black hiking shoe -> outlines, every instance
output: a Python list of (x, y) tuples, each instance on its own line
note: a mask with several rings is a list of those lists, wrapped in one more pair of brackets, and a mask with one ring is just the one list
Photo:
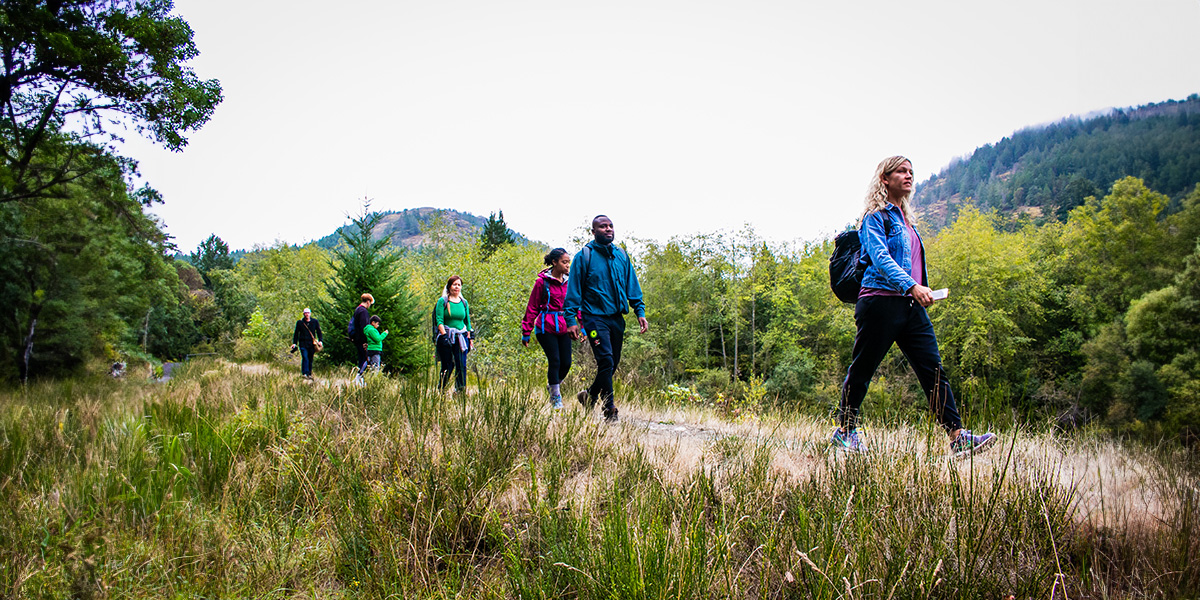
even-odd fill
[(618, 420), (618, 416), (619, 410), (614, 406), (610, 408), (605, 408), (603, 411), (604, 420), (609, 423), (616, 423)]
[(594, 409), (595, 405), (595, 399), (591, 398), (587, 390), (583, 390), (577, 393), (577, 399), (582, 406), (589, 411)]

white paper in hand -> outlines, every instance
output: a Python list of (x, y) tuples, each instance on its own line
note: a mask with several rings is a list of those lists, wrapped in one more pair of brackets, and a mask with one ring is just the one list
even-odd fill
[(944, 299), (948, 297), (949, 293), (948, 288), (942, 288), (931, 292), (932, 297), (935, 301)]

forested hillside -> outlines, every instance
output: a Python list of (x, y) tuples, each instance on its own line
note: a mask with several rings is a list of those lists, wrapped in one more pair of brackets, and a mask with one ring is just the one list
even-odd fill
[[(390, 235), (394, 246), (414, 247), (428, 241), (422, 231), (427, 229), (438, 219), (444, 220), (451, 230), (467, 234), (478, 233), (487, 223), (488, 219), (468, 213), (450, 209), (439, 209), (426, 207), (394, 211), (380, 211), (381, 220), (373, 235), (377, 240)], [(330, 249), (336, 246), (341, 236), (336, 231), (314, 242), (320, 247)], [(355, 224), (345, 226), (347, 234), (355, 234)]]
[(935, 229), (948, 225), (962, 207), (970, 205), (986, 210), (994, 208), (1013, 215), (1028, 214), (1034, 219), (1063, 220), (1071, 209), (1082, 204), (1087, 196), (1101, 195), (1111, 183), (1125, 176), (1137, 177), (1176, 203), (1167, 210), (1178, 210), (1178, 202), (1200, 179), (1200, 95), (1195, 94), (1182, 101), (1171, 101), (1134, 108), (1114, 110), (1107, 115), (1089, 118), (1069, 118), (1050, 125), (1022, 130), (996, 143), (982, 146), (965, 159), (955, 162), (917, 187), (915, 202), (927, 225)]

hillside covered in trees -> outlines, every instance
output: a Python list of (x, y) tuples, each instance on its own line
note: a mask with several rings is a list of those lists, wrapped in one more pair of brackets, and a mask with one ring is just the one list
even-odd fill
[[(439, 209), (430, 207), (396, 210), (379, 211), (380, 221), (373, 234), (376, 240), (389, 236), (395, 246), (411, 248), (429, 241), (423, 231), (429, 230), (434, 221), (440, 219), (445, 221), (447, 227), (437, 227), (439, 231), (443, 229), (466, 234), (476, 234), (487, 225), (488, 219), (465, 212), (449, 209)], [(341, 238), (338, 230), (314, 242), (322, 248), (331, 249), (336, 246)], [(355, 224), (343, 226), (348, 234), (355, 234)]]
[(1200, 95), (1194, 94), (1185, 99), (1116, 110), (1102, 116), (1087, 118), (1072, 117), (1046, 126), (1021, 130), (994, 144), (986, 144), (917, 186), (915, 202), (927, 226), (936, 229), (948, 225), (965, 205), (975, 206), (983, 210), (995, 209), (1017, 216), (1027, 214), (1035, 220), (1064, 220), (1071, 209), (1081, 205), (1088, 196), (1102, 195), (1107, 187), (1120, 178), (1131, 176), (1143, 180), (1148, 187), (1168, 196), (1173, 202), (1168, 211), (1178, 210), (1178, 201), (1200, 181)]

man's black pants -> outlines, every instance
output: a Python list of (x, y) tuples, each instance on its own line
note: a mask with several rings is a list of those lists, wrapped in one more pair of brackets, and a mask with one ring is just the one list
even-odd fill
[(855, 318), (857, 329), (850, 366), (844, 383), (839, 411), (839, 425), (848, 431), (856, 427), (860, 408), (874, 373), (893, 343), (899, 347), (917, 376), (922, 389), (927, 396), (932, 411), (943, 428), (950, 432), (963, 427), (954, 397), (942, 367), (936, 338), (925, 308), (910, 297), (871, 296), (858, 299), (855, 309)]
[(584, 314), (581, 323), (597, 364), (596, 379), (588, 389), (589, 398), (594, 400), (598, 398), (603, 400), (603, 407), (607, 412), (615, 407), (614, 399), (613, 376), (619, 365), (623, 343), (625, 324), (624, 315), (594, 315)]

